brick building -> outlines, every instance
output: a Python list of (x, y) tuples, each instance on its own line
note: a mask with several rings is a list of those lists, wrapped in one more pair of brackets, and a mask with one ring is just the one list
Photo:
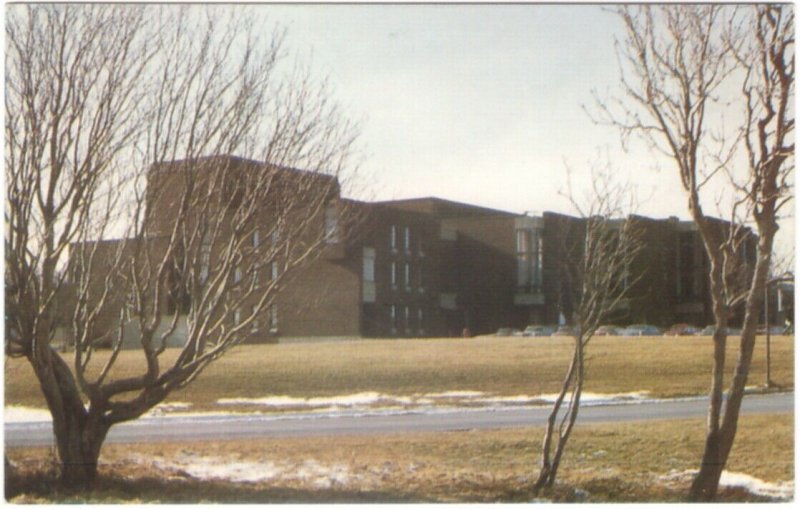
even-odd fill
[[(586, 220), (549, 211), (534, 217), (431, 197), (379, 202), (361, 202), (341, 198), (336, 180), (318, 175), (311, 185), (321, 188), (327, 202), (324, 210), (311, 213), (299, 206), (299, 217), (312, 216), (311, 227), (327, 232), (318, 256), (281, 287), (274, 302), (256, 322), (247, 341), (272, 340), (276, 337), (313, 336), (422, 337), (461, 335), (466, 328), (473, 334), (489, 333), (501, 327), (524, 327), (529, 324), (557, 324), (571, 315), (562, 269), (565, 257), (581, 256)], [(630, 270), (639, 275), (614, 320), (616, 324), (647, 323), (664, 326), (681, 321), (704, 326), (712, 321), (707, 283), (708, 262), (698, 233), (691, 222), (634, 216), (634, 225), (641, 229), (644, 246)], [(169, 229), (178, 194), (156, 193), (163, 188), (175, 189), (181, 163), (172, 163), (152, 170), (147, 197), (153, 220), (149, 226), (154, 239)], [(207, 164), (231, 164), (234, 176), (259, 170), (259, 163), (233, 158), (208, 158)], [(273, 226), (268, 204), (252, 234), (266, 239)], [(171, 291), (164, 308), (165, 315), (186, 308), (186, 296)], [(754, 237), (750, 234), (742, 251), (742, 259), (751, 262), (755, 259)], [(339, 213), (346, 208), (360, 218), (358, 222), (338, 224)], [(304, 173), (287, 167), (277, 174), (289, 183)], [(245, 258), (253, 262), (267, 253), (254, 248)], [(224, 193), (237, 194), (227, 179), (221, 187)], [(103, 249), (113, 249), (114, 242), (104, 241)], [(175, 343), (180, 344), (180, 325)], [(236, 320), (233, 310), (228, 320)]]

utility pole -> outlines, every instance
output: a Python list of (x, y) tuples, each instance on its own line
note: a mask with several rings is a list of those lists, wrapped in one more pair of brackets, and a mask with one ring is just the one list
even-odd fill
[(771, 358), (770, 343), (771, 339), (770, 334), (769, 307), (769, 284), (765, 285), (764, 305), (766, 329), (766, 387), (768, 388), (772, 387), (771, 376)]

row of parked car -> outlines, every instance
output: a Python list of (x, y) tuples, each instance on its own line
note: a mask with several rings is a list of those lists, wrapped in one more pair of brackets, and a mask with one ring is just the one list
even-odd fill
[[(713, 336), (716, 329), (714, 326), (708, 326), (702, 329), (688, 324), (676, 324), (664, 330), (654, 325), (642, 324), (638, 324), (625, 327), (620, 327), (612, 325), (604, 325), (599, 327), (594, 335), (599, 336)], [(501, 328), (496, 332), (496, 336), (538, 337), (559, 336), (573, 336), (574, 328), (567, 326), (530, 325), (521, 331), (515, 328)], [(769, 326), (770, 334), (788, 334), (792, 332), (782, 326)], [(732, 336), (741, 335), (741, 329), (733, 328), (728, 328), (727, 333)], [(767, 326), (760, 326), (757, 334), (766, 334)]]

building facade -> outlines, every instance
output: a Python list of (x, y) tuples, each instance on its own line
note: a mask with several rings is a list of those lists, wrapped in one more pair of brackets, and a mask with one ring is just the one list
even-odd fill
[[(283, 283), (270, 307), (255, 321), (246, 341), (274, 341), (280, 337), (310, 336), (431, 337), (485, 334), (503, 327), (523, 328), (530, 324), (556, 324), (568, 322), (571, 312), (563, 269), (565, 259), (579, 257), (587, 223), (584, 219), (547, 211), (534, 217), (431, 197), (379, 202), (358, 202), (340, 197), (338, 183), (319, 177), (311, 185), (325, 188), (325, 210), (299, 210), (297, 215), (325, 234), (310, 262)], [(682, 322), (702, 326), (713, 322), (707, 281), (708, 261), (700, 236), (692, 222), (634, 216), (632, 220), (641, 233), (643, 247), (631, 266), (631, 288), (614, 319), (614, 324), (647, 323), (664, 326)], [(153, 172), (148, 191), (153, 239), (167, 232), (179, 203), (154, 189), (173, 188), (178, 184), (164, 181), (176, 178), (168, 165)], [(267, 268), (257, 274), (268, 281), (275, 272), (274, 251), (256, 248), (275, 231), (268, 206), (252, 226), (253, 245), (232, 277), (248, 275), (248, 264)], [(182, 314), (189, 296), (171, 290), (164, 304), (164, 315)], [(755, 260), (755, 237), (750, 233), (742, 246), (742, 260), (751, 263)], [(236, 172), (259, 171), (259, 163), (234, 159)], [(359, 217), (358, 221), (339, 222), (341, 212), (346, 209)], [(226, 319), (235, 324), (242, 310), (230, 308)], [(288, 181), (300, 174), (297, 170), (285, 169)], [(113, 242), (104, 242), (103, 249), (113, 250)], [(235, 197), (236, 191), (223, 186), (224, 191)], [(209, 252), (200, 265), (217, 255)]]

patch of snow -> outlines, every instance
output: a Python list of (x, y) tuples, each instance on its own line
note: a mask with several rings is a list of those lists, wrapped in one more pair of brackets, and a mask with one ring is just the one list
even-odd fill
[(271, 396), (260, 398), (224, 398), (217, 400), (217, 404), (224, 405), (252, 405), (278, 407), (301, 407), (342, 406), (369, 405), (384, 400), (396, 400), (396, 398), (375, 392), (364, 392), (354, 394), (331, 397), (297, 398), (288, 396)]
[(270, 461), (263, 462), (231, 461), (220, 458), (202, 457), (182, 458), (177, 461), (167, 462), (157, 460), (153, 462), (154, 466), (162, 470), (182, 470), (193, 477), (204, 480), (226, 480), (232, 482), (254, 483), (272, 480), (281, 474), (282, 470), (274, 463)]
[[(224, 406), (258, 406), (277, 409), (295, 408), (316, 411), (333, 411), (343, 408), (353, 409), (380, 406), (384, 408), (395, 407), (412, 407), (423, 410), (430, 406), (453, 405), (478, 405), (491, 408), (510, 406), (551, 404), (557, 398), (557, 394), (495, 396), (479, 391), (448, 391), (436, 393), (416, 394), (410, 396), (398, 396), (374, 392), (366, 392), (329, 397), (317, 397), (305, 398), (282, 395), (273, 395), (257, 398), (223, 398), (217, 400), (217, 404)], [(614, 394), (582, 393), (582, 402), (587, 405), (614, 402), (642, 402), (646, 400), (647, 391)]]
[(188, 409), (193, 405), (187, 402), (170, 402), (168, 403), (162, 403), (157, 405), (145, 414), (143, 416), (158, 416), (163, 415), (174, 412), (183, 412)]
[(292, 478), (310, 482), (317, 488), (329, 488), (337, 484), (344, 486), (350, 482), (352, 477), (347, 466), (340, 464), (336, 464), (329, 467), (320, 464), (314, 460), (305, 460), (293, 473), (286, 476)]
[(449, 398), (474, 398), (482, 396), (486, 393), (478, 391), (446, 391), (448, 392), (430, 393), (426, 393), (423, 397), (436, 399)]
[(4, 407), (4, 423), (30, 422), (48, 422), (52, 421), (52, 417), (49, 411), (45, 409), (13, 405)]
[(736, 486), (745, 488), (750, 492), (757, 495), (781, 499), (792, 499), (794, 494), (794, 481), (771, 483), (751, 476), (747, 474), (734, 472), (723, 471), (720, 480), (720, 486)]
[[(637, 392), (603, 394), (599, 393), (585, 392), (581, 392), (581, 404), (600, 404), (609, 402), (636, 401), (643, 401), (647, 400), (646, 395), (650, 393), (646, 391), (635, 391)], [(543, 394), (534, 398), (550, 403), (555, 402), (559, 394)], [(568, 403), (571, 399), (571, 393), (568, 393), (563, 400)]]
[[(775, 483), (762, 480), (744, 473), (732, 472), (726, 470), (721, 473), (720, 482), (720, 487), (741, 487), (753, 494), (783, 500), (791, 500), (794, 496), (794, 481), (782, 481)], [(698, 470), (694, 469), (679, 471), (672, 470), (669, 474), (660, 477), (662, 479), (671, 481), (678, 480), (689, 480), (697, 474)]]
[[(152, 466), (166, 472), (183, 472), (195, 478), (203, 480), (223, 480), (236, 483), (255, 483), (268, 481), (295, 480), (310, 484), (317, 488), (329, 488), (336, 485), (344, 486), (359, 478), (359, 476), (353, 476), (346, 465), (338, 464), (327, 466), (312, 459), (296, 464), (285, 462), (278, 463), (271, 461), (243, 461), (231, 458), (199, 456), (193, 453), (184, 453), (172, 460), (158, 459), (152, 461)], [(145, 458), (136, 457), (139, 462), (149, 461)]]
[(504, 403), (519, 404), (530, 403), (538, 400), (542, 398), (532, 396), (524, 395), (518, 395), (514, 396), (502, 396), (486, 398), (479, 398), (474, 401), (482, 403), (498, 403), (502, 404)]

